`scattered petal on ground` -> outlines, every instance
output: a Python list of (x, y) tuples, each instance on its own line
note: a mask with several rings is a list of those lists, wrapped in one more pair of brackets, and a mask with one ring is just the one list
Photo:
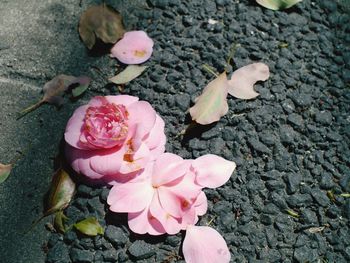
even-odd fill
[(221, 235), (217, 231), (212, 228), (205, 226), (188, 226), (183, 244), (183, 252), (186, 263), (228, 263), (231, 257), (230, 252), (225, 241)]
[(226, 100), (228, 89), (228, 83), (225, 71), (206, 86), (200, 96), (196, 98), (196, 101), (194, 106), (190, 108), (190, 113), (193, 120), (200, 124), (206, 125), (217, 121), (228, 112), (228, 105)]
[(263, 63), (254, 63), (240, 68), (233, 72), (231, 78), (228, 82), (229, 84), (228, 93), (233, 96), (240, 99), (251, 99), (256, 97), (260, 94), (254, 91), (254, 84), (258, 81), (264, 81), (268, 79), (270, 74), (269, 69), (267, 65)]
[(117, 42), (111, 50), (111, 56), (117, 58), (121, 62), (125, 64), (140, 64), (148, 60), (152, 56), (154, 41), (143, 31), (131, 31), (124, 34), (124, 36), (121, 40)]

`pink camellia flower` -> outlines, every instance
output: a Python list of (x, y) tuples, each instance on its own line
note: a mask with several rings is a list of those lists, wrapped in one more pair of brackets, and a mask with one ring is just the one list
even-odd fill
[(120, 61), (125, 64), (140, 64), (148, 60), (152, 56), (154, 41), (143, 31), (131, 31), (125, 33), (122, 39), (115, 44), (111, 50), (111, 56), (116, 58)]
[(137, 97), (125, 95), (117, 95), (119, 96), (94, 97), (89, 103), (78, 108), (68, 122), (65, 133), (66, 149), (67, 160), (75, 171), (86, 176), (90, 179), (99, 179), (105, 182), (118, 181), (127, 181), (140, 172), (146, 167), (147, 163), (153, 161), (156, 157), (164, 152), (166, 138), (164, 132), (164, 122), (156, 113), (149, 103), (144, 101), (138, 101)]
[(225, 183), (230, 177), (235, 168), (235, 164), (220, 157), (213, 155), (207, 155), (200, 157), (195, 160), (184, 160), (180, 157), (174, 154), (168, 153), (164, 153), (157, 158), (154, 163), (149, 163), (143, 172), (135, 179), (123, 184), (118, 184), (114, 185), (109, 194), (107, 202), (110, 206), (110, 211), (128, 213), (128, 222), (130, 229), (134, 232), (141, 234), (148, 233), (152, 235), (158, 235), (166, 233), (171, 234), (176, 234), (181, 230), (186, 229), (188, 225), (194, 225), (198, 220), (198, 216), (203, 215), (207, 209), (207, 201), (204, 192), (201, 191), (203, 187), (219, 186)]

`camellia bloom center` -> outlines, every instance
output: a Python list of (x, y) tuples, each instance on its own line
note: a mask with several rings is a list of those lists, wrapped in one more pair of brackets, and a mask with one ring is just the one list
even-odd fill
[(97, 147), (110, 148), (117, 146), (122, 145), (127, 137), (128, 133), (128, 126), (127, 122), (128, 118), (128, 113), (124, 105), (119, 105), (105, 101), (103, 105), (96, 107), (92, 106), (87, 109), (84, 120), (83, 130), (85, 136), (80, 138), (82, 140), (86, 139), (89, 143)]

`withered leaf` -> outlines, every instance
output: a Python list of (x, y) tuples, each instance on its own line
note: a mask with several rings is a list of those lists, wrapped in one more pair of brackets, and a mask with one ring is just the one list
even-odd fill
[(9, 176), (11, 172), (12, 168), (12, 164), (9, 164), (5, 165), (0, 163), (0, 184), (4, 182)]
[(146, 68), (147, 70), (147, 66), (129, 65), (121, 72), (115, 76), (109, 79), (109, 81), (114, 83), (117, 84), (123, 84), (127, 83), (141, 75)]
[(99, 234), (103, 235), (104, 234), (104, 230), (103, 228), (95, 217), (89, 217), (75, 224), (74, 225), (75, 228), (80, 232), (86, 235), (91, 236), (96, 236)]
[(48, 215), (56, 212), (62, 210), (67, 207), (71, 200), (75, 192), (76, 185), (67, 172), (63, 169), (59, 169), (54, 175), (52, 180), (49, 194), (47, 202), (47, 208), (44, 215)]
[(227, 96), (228, 92), (228, 81), (226, 76), (226, 72), (225, 71), (207, 85), (200, 96), (196, 98), (194, 106), (190, 108), (190, 114), (193, 120), (200, 124), (206, 125), (217, 121), (228, 112)]
[(81, 15), (79, 23), (79, 33), (82, 40), (86, 46), (90, 49), (95, 45), (96, 41), (96, 37), (100, 39), (105, 43), (109, 43), (113, 44), (117, 42), (123, 35), (125, 31), (122, 21), (122, 18), (118, 11), (111, 7), (105, 4), (102, 4), (97, 6), (91, 6)]
[(41, 106), (42, 104), (47, 103), (53, 104), (59, 107), (63, 102), (62, 96), (64, 92), (68, 90), (71, 86), (75, 84), (79, 84), (79, 86), (73, 89), (72, 93), (74, 98), (82, 94), (87, 88), (91, 80), (87, 76), (82, 76), (78, 77), (67, 75), (62, 74), (55, 77), (44, 85), (43, 90), (44, 95), (43, 95), (42, 99), (33, 105), (21, 111), (18, 119), (22, 117)]
[(63, 221), (65, 218), (64, 214), (59, 212), (63, 211), (69, 204), (75, 192), (76, 186), (74, 182), (66, 171), (60, 168), (55, 173), (52, 179), (48, 197), (46, 201), (46, 207), (44, 212), (42, 216), (37, 220), (33, 223), (29, 231), (35, 227), (43, 218), (52, 214), (56, 212), (55, 223), (59, 227), (58, 230), (62, 227), (64, 228)]
[(307, 230), (311, 233), (315, 233), (322, 232), (325, 228), (325, 226), (320, 226), (322, 227), (312, 227)]

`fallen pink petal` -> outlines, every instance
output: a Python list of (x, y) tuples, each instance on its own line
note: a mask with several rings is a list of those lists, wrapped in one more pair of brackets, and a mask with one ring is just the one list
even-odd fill
[(224, 239), (217, 231), (210, 227), (206, 226), (193, 226), (187, 226), (186, 234), (185, 238), (183, 242), (183, 252), (186, 263), (228, 263), (231, 257), (230, 252)]
[(111, 50), (111, 55), (116, 58), (121, 62), (125, 64), (140, 64), (148, 60), (152, 56), (154, 41), (143, 31), (131, 31), (125, 33), (122, 39), (115, 44)]
[(196, 175), (196, 183), (203, 187), (213, 188), (220, 187), (228, 181), (236, 167), (236, 165), (234, 162), (225, 160), (224, 158), (212, 154), (208, 154), (198, 158), (193, 161), (191, 166), (193, 170)]
[(240, 68), (233, 72), (231, 78), (228, 82), (229, 86), (228, 87), (228, 93), (233, 96), (240, 99), (252, 99), (260, 95), (254, 89), (254, 84), (258, 81), (264, 81), (268, 79), (270, 75), (269, 68), (266, 64), (262, 63), (254, 63)]

